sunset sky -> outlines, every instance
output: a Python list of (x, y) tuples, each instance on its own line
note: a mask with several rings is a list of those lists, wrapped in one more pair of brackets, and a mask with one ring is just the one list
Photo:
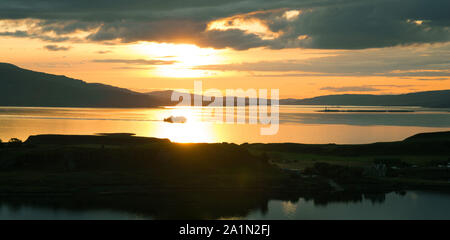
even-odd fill
[(90, 82), (98, 82), (126, 88), (141, 92), (166, 89), (193, 88), (193, 80), (202, 79), (204, 88), (280, 88), (280, 96), (301, 98), (329, 94), (353, 93), (376, 94), (402, 93), (418, 91), (450, 89), (450, 0), (286, 0), (282, 1), (252, 0), (243, 1), (231, 0), (172, 1), (132, 0), (123, 1), (107, 0), (94, 1), (78, 0), (0, 0), (0, 61), (14, 64), (24, 68), (77, 78)]

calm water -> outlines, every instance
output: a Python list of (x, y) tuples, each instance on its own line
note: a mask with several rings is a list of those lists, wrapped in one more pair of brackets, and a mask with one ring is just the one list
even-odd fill
[[(318, 203), (313, 200), (307, 200), (300, 198), (297, 202), (273, 200), (269, 201), (266, 205), (265, 210), (255, 209), (249, 209), (248, 214), (241, 216), (224, 217), (218, 219), (450, 219), (450, 195), (426, 192), (421, 192), (411, 191), (404, 194), (390, 193), (385, 195), (372, 197), (364, 196), (357, 200), (338, 202)], [(22, 204), (0, 203), (0, 219), (126, 219), (130, 220), (137, 219), (154, 219), (154, 217), (145, 213), (122, 210), (106, 209), (88, 210), (80, 208), (74, 209), (57, 206), (48, 206), (44, 207), (34, 204)], [(211, 215), (211, 213), (203, 213), (206, 215)]]
[(247, 219), (344, 219), (348, 220), (355, 219), (411, 219), (450, 219), (450, 194), (431, 193), (410, 191), (403, 195), (395, 193), (391, 193), (381, 196), (377, 199), (371, 199), (367, 197), (363, 197), (361, 201), (341, 202), (329, 203), (325, 205), (317, 205), (312, 201), (301, 199), (297, 202), (281, 201), (269, 201), (268, 212), (264, 214), (259, 211), (253, 212), (244, 218)]
[[(371, 113), (319, 112), (324, 106), (280, 106), (280, 124), (278, 134), (269, 136), (260, 135), (260, 129), (265, 125), (255, 124), (228, 124), (221, 122), (215, 122), (210, 108), (196, 108), (120, 109), (70, 108), (32, 108), (0, 107), (0, 139), (6, 140), (15, 137), (25, 140), (29, 135), (42, 134), (86, 134), (127, 132), (142, 136), (166, 138), (176, 142), (291, 142), (314, 143), (363, 143), (400, 140), (417, 133), (439, 131), (450, 131), (450, 116), (449, 109), (435, 109), (390, 107), (396, 110), (411, 110), (415, 112), (393, 113)], [(216, 209), (214, 204), (208, 204), (206, 199), (198, 206), (211, 206), (207, 209), (198, 208), (192, 217), (188, 211), (183, 216), (200, 219), (207, 215), (211, 218), (254, 219), (450, 219), (450, 195), (434, 193), (410, 191), (403, 195), (395, 193), (377, 196), (360, 196), (355, 199), (323, 202), (301, 198), (296, 201), (266, 200), (253, 206), (226, 206), (227, 201)], [(190, 203), (176, 202), (166, 206), (160, 206), (161, 202), (151, 204), (151, 199), (135, 199), (129, 210), (125, 203), (129, 201), (111, 203), (107, 198), (91, 204), (89, 209), (77, 202), (67, 202), (47, 203), (0, 200), (0, 219), (147, 219), (176, 217), (182, 211), (190, 208)], [(187, 118), (187, 123), (168, 123), (161, 121), (168, 116), (183, 116)], [(347, 106), (340, 109), (359, 109), (384, 110), (388, 108), (380, 107), (351, 107)], [(229, 216), (222, 216), (224, 208), (236, 213)]]
[[(280, 118), (280, 124), (278, 134), (266, 136), (260, 134), (260, 129), (267, 126), (259, 124), (228, 124), (221, 122), (216, 122), (210, 107), (198, 107), (143, 109), (106, 109), (84, 108), (34, 108), (0, 107), (0, 139), (6, 140), (15, 137), (25, 140), (29, 135), (40, 134), (88, 134), (122, 132), (133, 133), (137, 135), (164, 138), (177, 142), (232, 142), (236, 143), (251, 142), (290, 142), (313, 143), (367, 143), (381, 141), (396, 141), (421, 132), (446, 131), (450, 130), (450, 109), (430, 109), (414, 107), (389, 107), (389, 109), (416, 111), (408, 113), (346, 113), (340, 112), (330, 113), (316, 112), (325, 108), (322, 106), (280, 106), (279, 114)], [(185, 116), (188, 121), (184, 124), (172, 124), (161, 121), (168, 116)], [(354, 107), (344, 106), (339, 109), (369, 109), (373, 110), (388, 109), (384, 107)]]

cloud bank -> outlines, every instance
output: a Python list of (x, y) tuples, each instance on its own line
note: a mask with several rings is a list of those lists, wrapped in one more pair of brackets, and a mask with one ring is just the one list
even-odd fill
[(155, 60), (153, 59), (149, 60), (143, 59), (95, 59), (97, 60), (93, 60), (93, 62), (102, 63), (119, 63), (137, 65), (170, 65), (176, 63), (176, 61)]
[(71, 47), (60, 46), (56, 45), (47, 45), (43, 47), (45, 48), (44, 49), (51, 51), (66, 51), (70, 50)]
[[(450, 41), (450, 16), (448, 12), (450, 0), (316, 0), (286, 0), (282, 1), (250, 0), (245, 1), (231, 0), (226, 1), (210, 0), (187, 1), (181, 0), (162, 1), (158, 0), (134, 0), (122, 1), (100, 0), (95, 2), (84, 0), (1, 0), (0, 5), (0, 20), (9, 22), (29, 20), (26, 30), (12, 30), (7, 25), (0, 29), (0, 36), (10, 36), (36, 38), (54, 42), (69, 41), (120, 42), (125, 43), (143, 41), (178, 43), (194, 43), (201, 47), (230, 48), (241, 50), (259, 47), (265, 47), (274, 49), (291, 48), (347, 49), (379, 48), (402, 45), (445, 42)], [(87, 33), (83, 38), (70, 36), (81, 31)]]

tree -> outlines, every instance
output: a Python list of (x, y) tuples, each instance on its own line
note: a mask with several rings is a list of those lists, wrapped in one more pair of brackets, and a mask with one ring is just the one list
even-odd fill
[(21, 146), (23, 142), (19, 139), (15, 138), (11, 138), (8, 143), (9, 146), (16, 147)]

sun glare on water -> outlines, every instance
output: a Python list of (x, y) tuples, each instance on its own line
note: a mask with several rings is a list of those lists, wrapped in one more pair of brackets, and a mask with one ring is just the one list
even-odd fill
[(146, 42), (137, 44), (131, 46), (132, 49), (139, 54), (144, 55), (150, 59), (168, 61), (168, 64), (155, 65), (153, 70), (155, 74), (163, 77), (184, 78), (194, 78), (211, 76), (213, 73), (209, 71), (199, 70), (193, 69), (194, 67), (204, 65), (217, 64), (222, 62), (221, 56), (218, 54), (222, 51), (209, 48), (201, 48), (195, 45), (189, 44), (180, 44), (152, 43)]
[(164, 117), (173, 116), (182, 116), (187, 119), (187, 123), (163, 123), (156, 131), (156, 136), (162, 138), (167, 138), (174, 142), (183, 143), (206, 142), (214, 142), (217, 140), (216, 137), (214, 127), (213, 125), (203, 122), (201, 114), (201, 108), (196, 109), (195, 107), (167, 107), (169, 111), (160, 116), (160, 118)]

